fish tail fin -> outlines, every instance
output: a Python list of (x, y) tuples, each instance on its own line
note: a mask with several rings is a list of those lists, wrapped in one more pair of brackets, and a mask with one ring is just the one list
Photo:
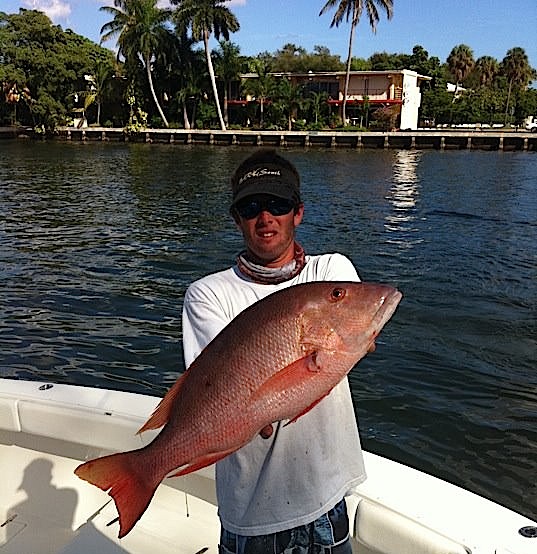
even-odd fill
[(106, 491), (114, 500), (119, 516), (120, 531), (118, 537), (122, 538), (130, 531), (146, 510), (160, 482), (151, 481), (146, 473), (140, 470), (140, 464), (135, 451), (115, 454), (89, 461), (76, 468), (75, 474), (80, 478)]

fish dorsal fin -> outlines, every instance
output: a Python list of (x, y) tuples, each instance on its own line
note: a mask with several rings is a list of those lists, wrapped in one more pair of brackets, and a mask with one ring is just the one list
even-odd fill
[(158, 429), (162, 427), (169, 421), (172, 408), (176, 398), (183, 384), (187, 372), (180, 376), (162, 399), (152, 414), (143, 426), (138, 430), (137, 434), (140, 434), (148, 430)]

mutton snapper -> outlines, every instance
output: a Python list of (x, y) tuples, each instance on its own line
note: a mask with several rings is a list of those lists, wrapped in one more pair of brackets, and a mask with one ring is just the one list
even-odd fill
[(402, 297), (401, 293), (392, 287), (377, 284), (345, 282), (315, 282), (289, 287), (270, 295), (246, 309), (215, 337), (171, 388), (139, 432), (164, 427), (155, 439), (145, 447), (88, 461), (75, 470), (76, 475), (106, 491), (113, 497), (119, 514), (120, 538), (129, 532), (147, 508), (158, 486), (165, 477), (184, 475), (214, 463), (242, 447), (273, 422), (287, 420), (291, 423), (309, 411), (337, 385), (374, 344), (375, 339), (396, 308)]

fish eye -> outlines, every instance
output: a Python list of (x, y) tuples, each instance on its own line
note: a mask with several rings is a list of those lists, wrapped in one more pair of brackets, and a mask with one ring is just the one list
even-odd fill
[(337, 287), (333, 289), (332, 288), (330, 300), (335, 301), (339, 301), (344, 298), (346, 294), (346, 290), (345, 289), (340, 287)]

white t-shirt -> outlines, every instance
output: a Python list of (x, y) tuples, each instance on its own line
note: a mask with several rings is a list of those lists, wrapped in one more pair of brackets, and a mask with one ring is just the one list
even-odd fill
[[(274, 433), (269, 439), (257, 438), (216, 464), (216, 481), (219, 515), (223, 527), (230, 532), (248, 536), (270, 534), (310, 523), (333, 507), (352, 488), (365, 480), (366, 476), (356, 421), (348, 380), (344, 379), (332, 392), (310, 411), (295, 422), (285, 426), (279, 423), (274, 425)], [(338, 253), (306, 257), (306, 264), (300, 274), (288, 281), (275, 285), (255, 283), (241, 275), (236, 267), (209, 275), (191, 284), (186, 293), (183, 310), (183, 343), (186, 368), (190, 365), (208, 343), (231, 321), (247, 307), (271, 293), (295, 284), (316, 281), (360, 281), (351, 261)]]

